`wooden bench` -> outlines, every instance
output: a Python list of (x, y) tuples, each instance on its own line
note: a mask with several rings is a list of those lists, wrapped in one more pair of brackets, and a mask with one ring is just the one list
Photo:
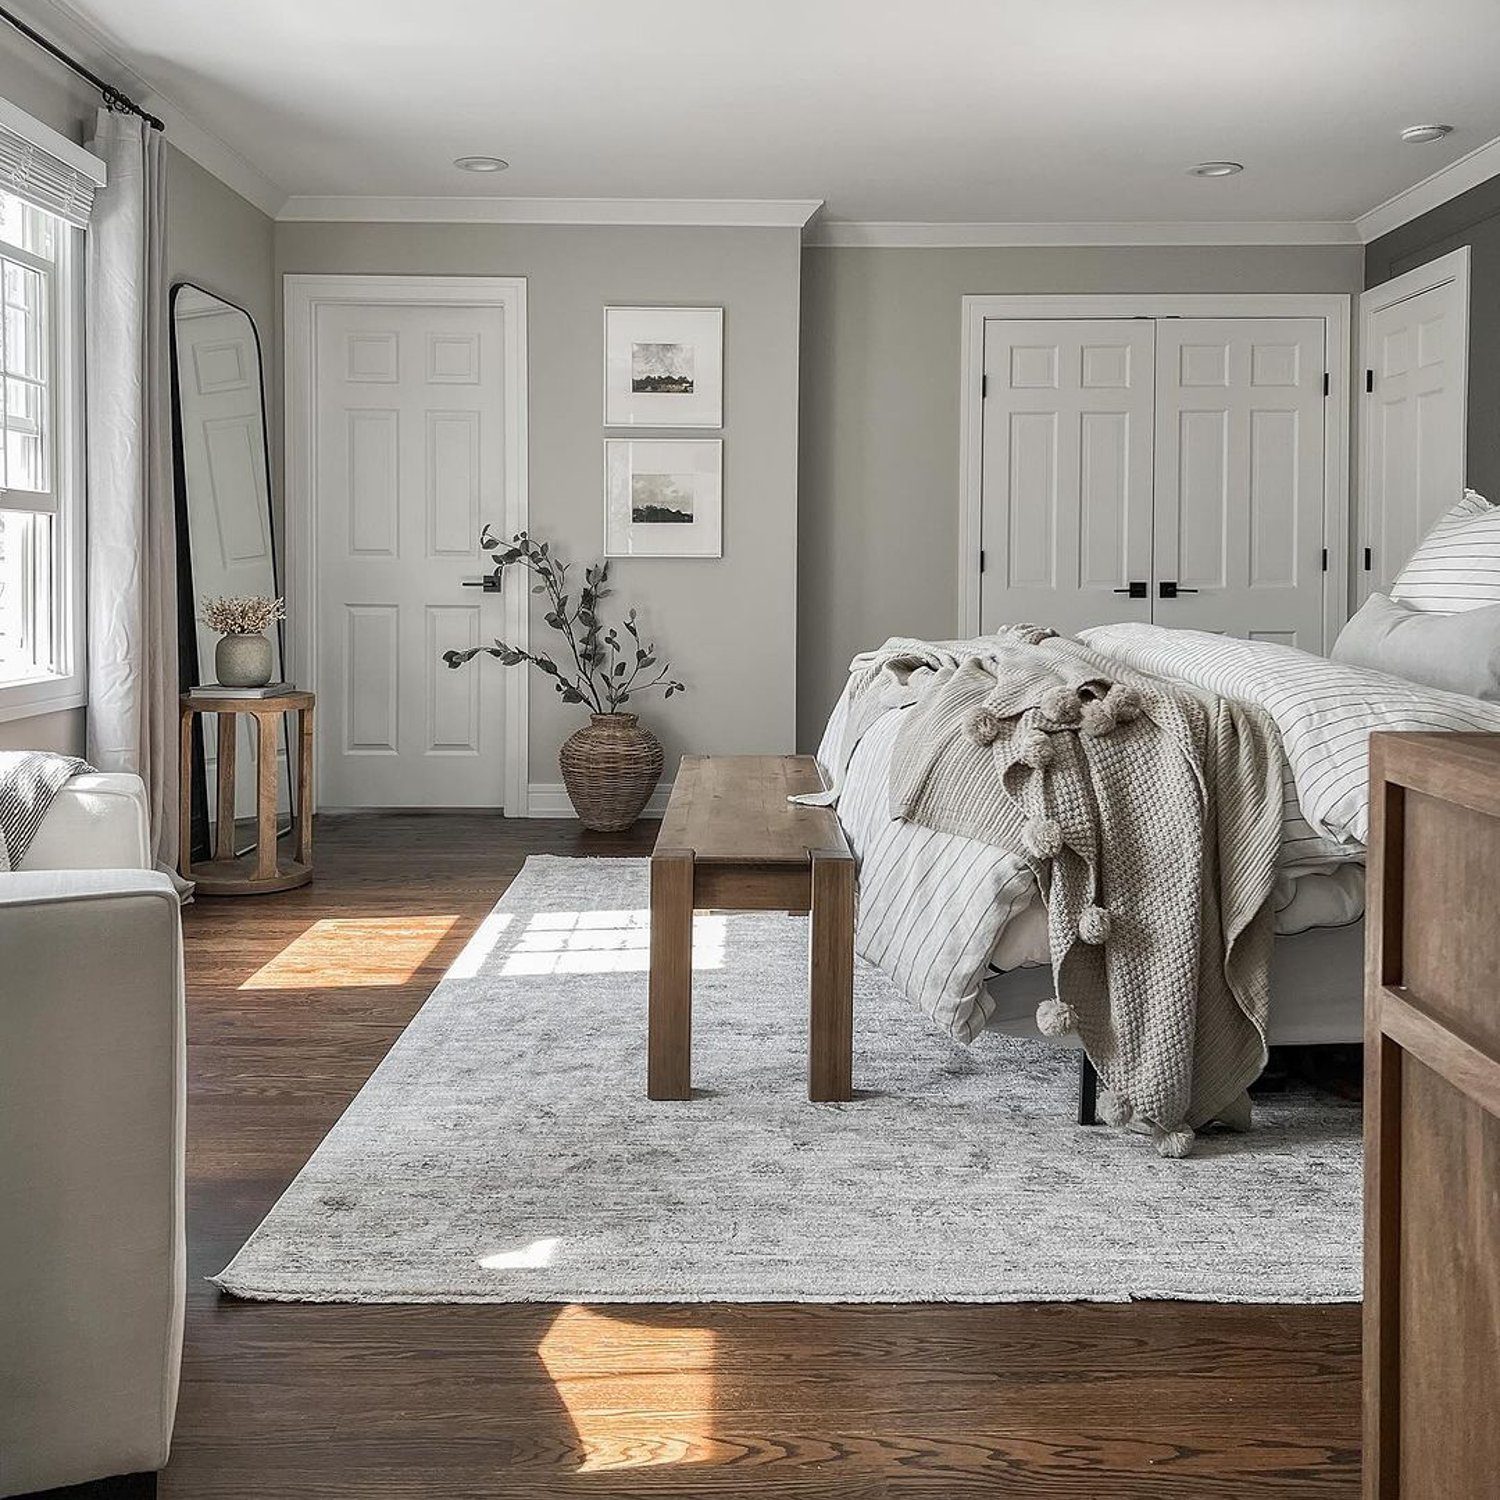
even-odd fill
[(653, 1100), (689, 1099), (691, 1090), (692, 926), (694, 908), (811, 912), (810, 951), (809, 1098), (816, 1101), (849, 1100), (852, 1088), (854, 860), (833, 810), (790, 804), (788, 796), (822, 790), (822, 779), (812, 756), (685, 756), (682, 761), (651, 859), (651, 900), (647, 1094)]

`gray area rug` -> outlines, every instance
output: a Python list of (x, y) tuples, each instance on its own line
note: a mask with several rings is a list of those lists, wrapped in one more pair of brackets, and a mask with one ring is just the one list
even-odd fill
[(1300, 1303), (1360, 1298), (1360, 1116), (1354, 1105), (1296, 1093), (1259, 1104), (1253, 1133), (1208, 1135), (1187, 1160), (1163, 1160), (1145, 1137), (1073, 1124), (1075, 1070), (1070, 1053), (991, 1035), (966, 1048), (936, 1030), (868, 965), (857, 969), (855, 1102), (813, 1105), (805, 1099), (805, 917), (699, 914), (695, 931), (694, 1100), (655, 1104), (644, 1098), (647, 935), (646, 861), (534, 857), (217, 1285), (242, 1298), (347, 1302), (486, 1301), (985, 1301), (1159, 1298)]

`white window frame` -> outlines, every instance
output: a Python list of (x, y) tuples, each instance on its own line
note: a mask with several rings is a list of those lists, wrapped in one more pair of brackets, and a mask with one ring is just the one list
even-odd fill
[[(53, 517), (53, 612), (54, 670), (42, 676), (0, 682), (0, 723), (81, 707), (87, 702), (85, 597), (86, 571), (84, 412), (84, 231), (55, 216), (56, 254), (47, 271), (52, 290), (49, 312), (50, 460), (55, 508), (45, 512)], [(11, 502), (6, 491), (0, 489), (0, 509), (25, 510), (33, 507)]]

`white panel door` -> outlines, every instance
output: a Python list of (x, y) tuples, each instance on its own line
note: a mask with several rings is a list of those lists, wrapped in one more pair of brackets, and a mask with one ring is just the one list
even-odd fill
[(1324, 323), (1318, 318), (1162, 319), (1157, 326), (1155, 533), (1152, 619), (1158, 624), (1207, 630), (1323, 650), (1324, 447), (1325, 442)]
[(981, 629), (988, 632), (1004, 622), (1030, 621), (1070, 634), (1091, 625), (1150, 619), (1152, 448), (1154, 325), (1150, 320), (989, 320), (985, 322), (983, 430)]
[(499, 807), (504, 771), (502, 670), (487, 657), (455, 671), (442, 663), (442, 652), (490, 642), (501, 633), (500, 596), (464, 584), (479, 579), (489, 564), (477, 545), (482, 523), (504, 516), (503, 381), (504, 310), (495, 307), (328, 304), (318, 308), (314, 381), (319, 805), (327, 807)]
[(1362, 423), (1360, 555), (1356, 571), (1361, 601), (1371, 590), (1387, 590), (1431, 524), (1460, 498), (1464, 487), (1467, 389), (1467, 285), (1456, 278), (1387, 305), (1380, 305), (1385, 288), (1376, 288), (1362, 296), (1362, 347), (1365, 366)]

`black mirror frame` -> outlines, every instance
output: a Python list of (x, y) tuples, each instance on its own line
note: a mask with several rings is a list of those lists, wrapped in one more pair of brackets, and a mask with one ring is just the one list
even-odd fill
[[(275, 481), (271, 458), (264, 350), (258, 324), (247, 308), (196, 282), (186, 279), (175, 282), (170, 289), (167, 332), (169, 357), (178, 608), (179, 690), (184, 693), (201, 681), (189, 519), (189, 502), (185, 469), (176, 316), (178, 296), (191, 289), (245, 315), (255, 341), (264, 457), (267, 480), (267, 523), (271, 546), (273, 589), (278, 596), (282, 593), (282, 571), (274, 503)], [(195, 715), (192, 733), (192, 859), (207, 857), (210, 843), (202, 717)], [(285, 623), (277, 622), (279, 657), (283, 674), (287, 671)], [(283, 747), (289, 778), (294, 775), (289, 729), (283, 719)], [(295, 788), (289, 786), (289, 794), (295, 798)]]

